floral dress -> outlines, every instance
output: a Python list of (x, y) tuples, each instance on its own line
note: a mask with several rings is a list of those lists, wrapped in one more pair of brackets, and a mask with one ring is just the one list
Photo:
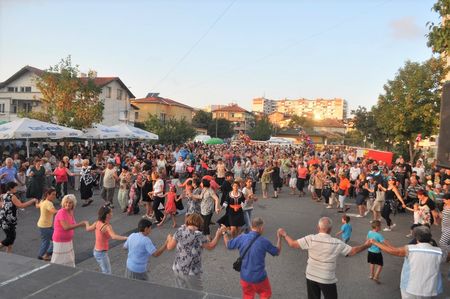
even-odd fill
[(12, 199), (12, 194), (8, 193), (5, 194), (1, 196), (3, 196), (3, 208), (0, 209), (0, 223), (3, 230), (8, 230), (15, 229), (15, 228), (17, 224), (17, 207), (13, 204)]
[(207, 241), (206, 236), (201, 233), (203, 232), (196, 230), (194, 231), (190, 229), (185, 225), (182, 225), (175, 233), (173, 237), (177, 242), (175, 260), (172, 268), (175, 273), (179, 275), (202, 275), (202, 266), (201, 257), (203, 246)]
[(84, 167), (81, 169), (80, 176), (80, 191), (81, 199), (84, 200), (90, 199), (93, 195), (93, 191), (92, 190), (94, 183), (95, 180), (91, 172), (91, 167)]

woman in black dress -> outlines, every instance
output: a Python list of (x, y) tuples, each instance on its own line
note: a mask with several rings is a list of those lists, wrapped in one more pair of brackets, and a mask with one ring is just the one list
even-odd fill
[(26, 197), (29, 198), (34, 198), (38, 200), (41, 200), (43, 196), (45, 184), (45, 168), (41, 165), (42, 162), (40, 158), (36, 158), (34, 161), (34, 165), (32, 166), (31, 167), (28, 175), (30, 179), (29, 185), (27, 189)]
[(276, 161), (274, 161), (271, 176), (272, 184), (273, 182), (274, 196), (271, 198), (278, 198), (278, 191), (281, 189), (282, 185), (282, 181), (280, 176), (280, 172), (279, 163)]
[(92, 169), (89, 165), (89, 160), (85, 159), (82, 162), (82, 168), (80, 174), (80, 191), (81, 199), (84, 203), (83, 202), (82, 207), (85, 207), (89, 205), (93, 202), (92, 195), (93, 197), (93, 192), (92, 187), (93, 189), (95, 179), (92, 173)]
[(143, 216), (143, 218), (151, 219), (153, 218), (152, 199), (149, 194), (153, 191), (153, 184), (150, 170), (149, 169), (146, 173), (145, 179), (143, 185), (141, 189), (142, 195), (142, 200), (145, 204), (146, 212)]
[(381, 215), (386, 221), (387, 227), (382, 230), (385, 231), (390, 231), (397, 225), (391, 222), (393, 221), (390, 219), (390, 215), (392, 212), (396, 212), (397, 205), (396, 202), (397, 198), (401, 203), (402, 207), (406, 207), (405, 203), (402, 198), (396, 186), (396, 182), (395, 178), (390, 178), (388, 181), (388, 186), (389, 187), (385, 188), (379, 183), (378, 188), (385, 192), (385, 202), (382, 210)]
[(226, 209), (225, 221), (223, 221), (225, 226), (230, 227), (231, 231), (232, 238), (236, 237), (238, 233), (240, 227), (241, 227), (245, 224), (244, 215), (242, 207), (242, 203), (245, 201), (245, 197), (239, 189), (239, 183), (235, 181), (232, 185), (232, 190), (233, 191), (229, 192), (223, 205)]

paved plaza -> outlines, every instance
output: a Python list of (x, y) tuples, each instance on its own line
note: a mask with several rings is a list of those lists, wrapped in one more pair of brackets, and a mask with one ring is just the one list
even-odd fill
[[(205, 293), (196, 293), (190, 297), (177, 292), (182, 292), (168, 287), (174, 287), (174, 277), (171, 269), (175, 252), (166, 252), (158, 258), (150, 257), (149, 270), (150, 282), (162, 285), (167, 294), (180, 294), (175, 296), (179, 298), (215, 298), (213, 294), (239, 298), (241, 294), (239, 274), (232, 269), (232, 264), (238, 256), (238, 251), (226, 251), (222, 239), (215, 250), (203, 253), (203, 285)], [(265, 221), (265, 237), (276, 243), (276, 228), (283, 227), (292, 237), (301, 237), (315, 232), (316, 221), (322, 216), (330, 216), (334, 222), (333, 235), (339, 230), (341, 214), (332, 209), (326, 209), (324, 204), (314, 202), (308, 197), (301, 198), (289, 194), (285, 187), (278, 199), (260, 199), (255, 205), (253, 215), (262, 217)], [(400, 298), (399, 283), (403, 258), (394, 257), (384, 254), (385, 266), (381, 275), (381, 286), (368, 279), (367, 253), (363, 252), (355, 257), (339, 258), (337, 268), (339, 298)], [(78, 283), (73, 282), (68, 284), (64, 291), (78, 295), (70, 298), (79, 298), (82, 292), (78, 288), (90, 285), (89, 281), (95, 279), (99, 284), (116, 286), (102, 296), (94, 296), (91, 298), (122, 298), (122, 293), (132, 295), (135, 288), (137, 297), (143, 294), (142, 283), (130, 282), (119, 278), (110, 279), (101, 274), (93, 273), (99, 271), (98, 266), (91, 253), (94, 243), (94, 234), (80, 229), (75, 232), (74, 244), (76, 256), (77, 267), (82, 270), (88, 270), (77, 276)], [(273, 298), (307, 298), (305, 272), (308, 252), (288, 248), (284, 242), (280, 257), (266, 256), (266, 266), (272, 286)], [(15, 254), (35, 258), (39, 247), (40, 238), (36, 224), (38, 217), (38, 209), (29, 208), (19, 212), (19, 221), (17, 229), (17, 238), (14, 250)], [(395, 216), (394, 220), (397, 226), (393, 232), (384, 232), (383, 235), (396, 246), (406, 244), (408, 240), (406, 236), (413, 216), (408, 213)], [(122, 247), (123, 242), (112, 241), (109, 253), (113, 274), (122, 277), (124, 273), (127, 253)], [(114, 230), (120, 234), (128, 234), (134, 231), (141, 216), (127, 216), (115, 208), (112, 223)], [(354, 232), (349, 245), (356, 245), (365, 241), (365, 237), (370, 227), (369, 218), (350, 217)], [(95, 221), (97, 210), (103, 203), (99, 196), (99, 190), (95, 190), (95, 202), (90, 206), (82, 209), (80, 205), (76, 208), (75, 216), (78, 221), (83, 220)], [(160, 228), (154, 228), (150, 236), (155, 245), (160, 246), (168, 234), (175, 231), (169, 222)], [(444, 294), (438, 298), (450, 298), (450, 283), (444, 279)], [(5, 296), (6, 287), (0, 287), (0, 298), (24, 298), (25, 294), (20, 293), (19, 297)], [(58, 267), (39, 270), (49, 272), (43, 276), (52, 275), (51, 271), (68, 271)], [(43, 263), (30, 259), (24, 259), (28, 265), (33, 264), (37, 267)], [(450, 265), (446, 264), (441, 268), (445, 279)], [(433, 227), (434, 238), (439, 240), (439, 228)], [(145, 296), (148, 298), (161, 298), (162, 293)], [(147, 295), (157, 287), (150, 283)], [(183, 222), (184, 216), (177, 216), (178, 225)], [(349, 213), (355, 213), (357, 208), (353, 206)], [(10, 278), (0, 275), (2, 282)], [(1, 255), (0, 260), (4, 261), (5, 255)], [(213, 233), (218, 226), (212, 226)], [(49, 284), (51, 280), (41, 282)], [(5, 237), (1, 231), (0, 238)], [(218, 219), (216, 214), (212, 220)]]

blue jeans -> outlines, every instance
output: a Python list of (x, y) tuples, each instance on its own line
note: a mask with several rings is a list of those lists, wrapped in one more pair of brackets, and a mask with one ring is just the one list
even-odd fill
[(245, 232), (249, 232), (251, 227), (251, 216), (253, 209), (248, 209), (250, 210), (246, 210), (242, 211), (244, 212), (245, 228), (244, 226)]
[(110, 261), (109, 259), (108, 252), (106, 251), (98, 251), (94, 249), (93, 254), (101, 269), (102, 273), (107, 274), (112, 274), (111, 269)]
[(53, 232), (53, 228), (49, 227), (51, 228), (38, 228), (40, 229), (41, 241), (38, 257), (42, 257), (46, 253), (50, 255), (53, 251), (52, 238)]

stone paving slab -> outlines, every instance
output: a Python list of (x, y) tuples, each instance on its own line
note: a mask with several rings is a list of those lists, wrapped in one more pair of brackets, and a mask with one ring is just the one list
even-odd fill
[(5, 299), (14, 299), (31, 298), (35, 299), (64, 298), (68, 299), (89, 298), (104, 299), (154, 298), (176, 299), (180, 298), (187, 299), (225, 299), (232, 298), (209, 293), (163, 286), (156, 284), (131, 280), (111, 275), (106, 275), (77, 268), (73, 268), (50, 264), (12, 254), (8, 255), (4, 253), (0, 253), (0, 267), (2, 274), (0, 277), (0, 298)]

